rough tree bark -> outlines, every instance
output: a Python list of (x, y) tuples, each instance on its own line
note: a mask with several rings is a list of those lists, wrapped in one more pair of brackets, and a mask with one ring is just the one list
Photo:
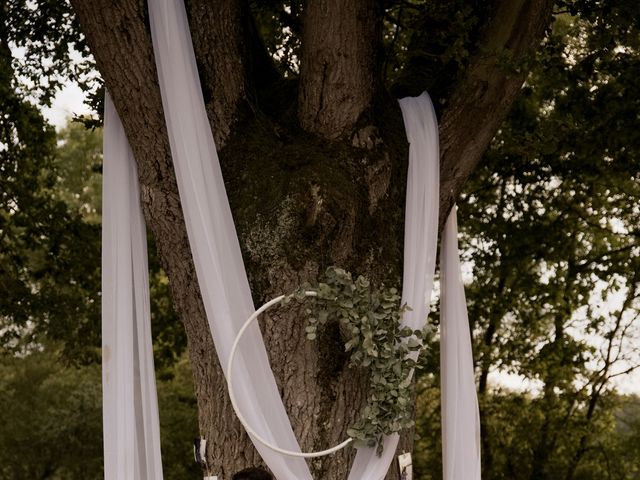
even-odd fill
[(300, 73), (299, 104), (299, 117), (301, 125), (305, 130), (316, 133), (326, 138), (335, 138), (352, 132), (354, 126), (366, 109), (371, 106), (374, 95), (380, 86), (378, 67), (382, 37), (382, 2), (375, 0), (310, 0), (307, 5), (303, 25), (302, 53)]
[(440, 121), (441, 167), (440, 219), (441, 226), (459, 194), (509, 111), (526, 77), (525, 61), (529, 61), (551, 20), (553, 2), (548, 0), (499, 1), (495, 13), (486, 30), (483, 42), (469, 67), (463, 80), (457, 86)]
[[(378, 60), (381, 42), (382, 2), (371, 0), (310, 0), (304, 20), (303, 53), (299, 86), (278, 77), (265, 58), (245, 0), (188, 1), (193, 41), (210, 118), (256, 304), (313, 279), (332, 263), (369, 276), (373, 281), (399, 284), (401, 276), (404, 194), (407, 148), (399, 107), (381, 88)], [(101, 73), (122, 120), (138, 164), (145, 215), (171, 283), (174, 304), (186, 330), (196, 390), (200, 431), (210, 444), (208, 456), (213, 471), (225, 480), (238, 469), (261, 462), (232, 412), (207, 325), (186, 234), (175, 181), (157, 81), (145, 6), (141, 0), (71, 0)], [(442, 181), (441, 212), (444, 218), (510, 107), (524, 77), (511, 73), (497, 65), (506, 48), (516, 62), (533, 50), (550, 19), (551, 1), (503, 1), (486, 30), (483, 42), (442, 116)], [(277, 312), (261, 323), (274, 371), (296, 433), (304, 450), (320, 449), (345, 437), (346, 426), (355, 418), (366, 393), (366, 376), (346, 368), (339, 330), (328, 331), (316, 342), (307, 342), (297, 312)], [(326, 460), (311, 463), (315, 478), (344, 479), (354, 452), (345, 451)], [(406, 433), (401, 448), (411, 449), (410, 432)], [(387, 478), (398, 478), (393, 468)]]

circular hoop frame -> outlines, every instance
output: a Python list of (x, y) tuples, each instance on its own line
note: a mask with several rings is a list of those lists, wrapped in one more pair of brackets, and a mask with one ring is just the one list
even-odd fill
[[(237, 334), (232, 346), (227, 363), (227, 383), (230, 400), (233, 408), (238, 418), (248, 433), (254, 438), (267, 447), (274, 451), (291, 457), (314, 458), (328, 455), (340, 450), (352, 442), (354, 438), (349, 438), (343, 442), (331, 448), (325, 450), (314, 452), (297, 452), (284, 449), (272, 444), (258, 434), (248, 423), (239, 410), (236, 401), (232, 380), (233, 363), (236, 351), (240, 340), (247, 329), (258, 317), (262, 313), (283, 299), (286, 295), (281, 295), (266, 303), (253, 313), (245, 322)], [(305, 297), (317, 296), (317, 293), (313, 291), (305, 291)]]

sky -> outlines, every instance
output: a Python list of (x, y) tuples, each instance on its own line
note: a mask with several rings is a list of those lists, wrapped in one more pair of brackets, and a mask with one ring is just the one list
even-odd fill
[(42, 112), (46, 119), (58, 129), (64, 126), (70, 118), (75, 115), (90, 114), (89, 108), (84, 105), (84, 94), (78, 86), (72, 83), (68, 83), (56, 96), (51, 107), (43, 107)]

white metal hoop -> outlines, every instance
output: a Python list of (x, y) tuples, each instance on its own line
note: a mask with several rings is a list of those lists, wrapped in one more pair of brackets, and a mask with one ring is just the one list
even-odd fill
[[(276, 452), (289, 456), (307, 458), (314, 458), (328, 455), (340, 450), (352, 442), (354, 438), (349, 438), (343, 442), (331, 448), (325, 450), (313, 452), (297, 452), (284, 449), (272, 444), (262, 437), (252, 428), (239, 410), (237, 405), (232, 381), (233, 363), (235, 355), (239, 342), (249, 325), (258, 318), (259, 315), (283, 299), (286, 295), (282, 295), (273, 299), (266, 303), (253, 313), (245, 322), (236, 336), (230, 352), (227, 364), (227, 383), (230, 400), (233, 408), (238, 418), (248, 433), (254, 438), (267, 447)], [(316, 291), (305, 291), (305, 296), (317, 296)]]

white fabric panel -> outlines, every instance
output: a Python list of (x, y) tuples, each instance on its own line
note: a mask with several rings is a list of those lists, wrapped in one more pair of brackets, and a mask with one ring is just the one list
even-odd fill
[[(149, 0), (150, 21), (155, 57), (174, 166), (189, 239), (204, 304), (220, 363), (225, 369), (232, 343), (243, 322), (254, 312), (254, 308), (216, 151), (205, 109), (183, 0)], [(244, 336), (235, 363), (235, 372), (224, 372), (234, 375), (234, 384), (240, 409), (256, 431), (266, 439), (286, 449), (300, 451), (299, 447), (278, 391), (259, 328), (256, 324)], [(300, 480), (311, 479), (310, 472), (304, 459), (285, 457), (254, 441), (261, 456), (279, 480)]]
[(140, 204), (138, 182), (134, 159), (123, 129), (111, 100), (107, 94), (105, 102), (103, 181), (102, 266), (103, 422), (105, 463), (105, 480), (131, 479), (142, 480), (162, 478), (159, 424), (150, 325), (150, 317), (146, 233)]
[(441, 249), (441, 366), (442, 441), (443, 449), (443, 480), (481, 480), (480, 432), (480, 420), (475, 381), (470, 332), (458, 252), (456, 207), (454, 207), (446, 222)]
[[(403, 323), (415, 330), (423, 328), (426, 323), (433, 285), (437, 245), (439, 198), (439, 144), (437, 119), (430, 97), (426, 92), (417, 97), (409, 97), (399, 100), (403, 115), (407, 138), (410, 143), (406, 201), (402, 302), (413, 308), (404, 314)], [(378, 458), (373, 448), (359, 449), (348, 480), (383, 480), (394, 458), (400, 435), (395, 434), (385, 438), (383, 456)], [(413, 359), (417, 358), (418, 352), (412, 352)]]

